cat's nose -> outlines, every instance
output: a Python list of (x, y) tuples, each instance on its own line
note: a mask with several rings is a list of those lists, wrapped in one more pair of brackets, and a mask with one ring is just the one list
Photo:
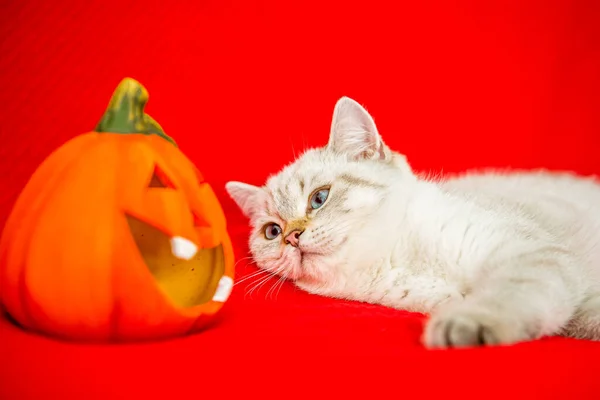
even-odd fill
[(291, 232), (285, 237), (285, 241), (286, 243), (291, 245), (294, 247), (298, 247), (299, 243), (299, 238), (300, 236), (303, 232), (303, 230), (298, 230), (298, 229)]

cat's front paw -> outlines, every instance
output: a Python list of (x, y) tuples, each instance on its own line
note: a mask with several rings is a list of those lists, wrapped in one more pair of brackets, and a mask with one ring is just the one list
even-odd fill
[(531, 332), (525, 329), (522, 324), (514, 318), (501, 312), (494, 312), (484, 307), (460, 305), (456, 307), (451, 307), (432, 316), (426, 326), (423, 337), (423, 343), (428, 348), (448, 348), (473, 347), (516, 343), (517, 342), (532, 339)]

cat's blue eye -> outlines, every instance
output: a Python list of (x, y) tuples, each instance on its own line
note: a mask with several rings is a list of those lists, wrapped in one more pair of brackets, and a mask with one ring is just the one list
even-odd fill
[(272, 223), (265, 226), (264, 232), (266, 239), (271, 240), (275, 239), (276, 238), (280, 235), (282, 231), (281, 227), (278, 224)]
[(327, 199), (329, 194), (329, 188), (323, 188), (316, 191), (311, 195), (310, 202), (310, 207), (315, 210), (323, 206), (323, 205)]

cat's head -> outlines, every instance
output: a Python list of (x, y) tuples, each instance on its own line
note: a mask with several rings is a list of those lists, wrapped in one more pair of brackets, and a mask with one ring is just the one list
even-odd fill
[(381, 139), (373, 119), (365, 109), (352, 99), (343, 96), (335, 106), (328, 144), (322, 148), (308, 150), (295, 161), (268, 179), (265, 186), (258, 187), (238, 182), (228, 182), (225, 189), (249, 219), (253, 228), (249, 242), (250, 251), (257, 265), (261, 268), (292, 280), (319, 282), (333, 279), (332, 270), (347, 247), (360, 245), (361, 240), (378, 229), (375, 216), (389, 193), (390, 187), (397, 181), (415, 179), (413, 174), (404, 156), (391, 151)]

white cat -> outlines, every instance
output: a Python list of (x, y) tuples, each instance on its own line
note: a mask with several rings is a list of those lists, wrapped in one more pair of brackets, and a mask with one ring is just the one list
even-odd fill
[(302, 289), (315, 294), (378, 304), (431, 315), (423, 336), (424, 345), (430, 348), (509, 344), (559, 334), (580, 338), (600, 340), (600, 185), (592, 179), (563, 173), (527, 172), (467, 174), (461, 177), (433, 180), (415, 175), (403, 155), (393, 152), (382, 141), (372, 117), (356, 101), (343, 97), (335, 106), (329, 141), (326, 147), (307, 151), (293, 163), (269, 179), (263, 188), (237, 182), (227, 182), (226, 190), (250, 220), (253, 228), (249, 242), (251, 253), (260, 268), (289, 279)]

